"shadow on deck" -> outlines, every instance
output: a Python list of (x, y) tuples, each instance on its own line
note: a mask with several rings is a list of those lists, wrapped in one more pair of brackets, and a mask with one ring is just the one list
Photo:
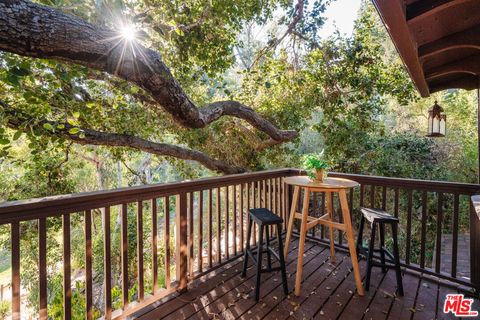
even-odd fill
[[(283, 297), (280, 272), (263, 274), (260, 294), (261, 298), (257, 304), (252, 298), (255, 280), (255, 271), (251, 263), (245, 279), (240, 278), (243, 259), (237, 259), (192, 282), (185, 293), (173, 295), (156, 304), (155, 308), (145, 309), (135, 315), (137, 319), (293, 319), (448, 319), (454, 319), (453, 314), (445, 315), (442, 310), (446, 293), (457, 293), (461, 289), (437, 279), (404, 271), (403, 281), (405, 289), (405, 297), (396, 297), (396, 283), (394, 269), (384, 274), (379, 268), (373, 268), (370, 289), (363, 298), (356, 294), (350, 258), (345, 252), (337, 251), (337, 264), (331, 264), (328, 247), (312, 242), (307, 242), (305, 252), (302, 291), (301, 297), (295, 297), (293, 293), (296, 268), (297, 240), (291, 247), (287, 262), (287, 268), (290, 296)], [(365, 278), (366, 264), (363, 258), (360, 265), (363, 278)], [(480, 310), (480, 302), (475, 299), (474, 310)]]

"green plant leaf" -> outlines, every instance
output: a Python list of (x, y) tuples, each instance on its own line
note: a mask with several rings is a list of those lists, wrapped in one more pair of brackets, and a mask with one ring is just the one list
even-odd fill
[(68, 133), (73, 135), (78, 133), (79, 131), (80, 133), (80, 129), (76, 127), (69, 129)]

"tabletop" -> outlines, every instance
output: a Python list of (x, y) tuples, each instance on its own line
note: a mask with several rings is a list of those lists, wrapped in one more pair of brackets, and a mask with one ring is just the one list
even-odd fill
[(312, 188), (327, 189), (346, 189), (353, 188), (359, 186), (359, 183), (352, 180), (341, 178), (337, 178), (329, 177), (324, 179), (323, 182), (316, 182), (312, 180), (307, 176), (294, 176), (290, 177), (286, 177), (284, 180), (287, 184), (296, 186)]

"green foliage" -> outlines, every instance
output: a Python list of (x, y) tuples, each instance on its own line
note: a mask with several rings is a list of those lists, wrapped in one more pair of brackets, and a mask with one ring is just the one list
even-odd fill
[[(331, 170), (385, 176), (469, 182), (475, 182), (477, 150), (474, 94), (456, 90), (440, 93), (430, 99), (419, 100), (411, 82), (373, 6), (364, 1), (352, 36), (336, 34), (326, 39), (319, 39), (317, 32), (324, 22), (323, 14), (327, 1), (315, 1), (306, 5), (305, 19), (296, 27), (309, 42), (296, 40), (264, 53), (253, 66), (259, 52), (274, 38), (275, 30), (287, 24), (293, 13), (290, 1), (283, 0), (213, 1), (120, 1), (46, 0), (41, 2), (77, 15), (96, 23), (117, 29), (120, 15), (130, 19), (142, 32), (142, 43), (160, 51), (165, 62), (193, 100), (201, 105), (217, 100), (235, 99), (251, 107), (280, 128), (298, 130), (302, 135), (297, 141), (261, 150), (256, 148), (267, 136), (252, 129), (247, 122), (225, 117), (202, 129), (192, 130), (181, 128), (151, 101), (143, 90), (126, 82), (92, 70), (51, 60), (25, 58), (0, 52), (0, 97), (34, 118), (21, 124), (19, 130), (6, 128), (7, 116), (0, 107), (0, 199), (11, 200), (196, 178), (213, 174), (195, 163), (166, 157), (156, 157), (124, 148), (70, 145), (63, 138), (51, 136), (66, 122), (73, 127), (69, 133), (81, 135), (80, 126), (107, 132), (131, 134), (154, 141), (182, 145), (205, 152), (213, 157), (255, 170), (283, 167), (301, 167), (303, 158), (305, 169), (325, 168), (327, 163), (335, 163)], [(22, 286), (29, 291), (28, 306), (35, 312), (38, 308), (38, 226), (36, 220), (21, 224), (21, 247), (33, 250), (22, 250), (21, 272)], [(49, 277), (49, 318), (62, 318), (60, 219), (48, 219)], [(113, 296), (114, 308), (121, 306), (119, 209), (111, 208)], [(447, 113), (447, 138), (434, 140), (423, 136), (427, 125), (423, 115), (436, 98)], [(128, 205), (129, 298), (136, 300), (136, 206)], [(103, 262), (102, 211), (92, 211), (94, 270), (95, 285), (100, 287), (103, 280)], [(72, 266), (76, 271), (84, 269), (82, 216), (72, 215)], [(84, 282), (76, 281), (72, 292), (74, 315), (84, 317)], [(9, 231), (0, 226), (0, 246), (9, 249)], [(255, 40), (256, 27), (268, 29), (266, 41)], [(159, 271), (164, 269), (165, 244), (159, 244)], [(144, 239), (148, 239), (152, 221), (144, 217)], [(279, 21), (273, 21), (274, 10), (285, 11), (285, 17)], [(151, 244), (145, 240), (145, 261), (150, 261)], [(436, 221), (429, 216), (428, 235), (432, 232)], [(101, 317), (101, 305), (95, 305), (95, 317)], [(419, 239), (412, 237), (412, 247), (417, 247)], [(159, 272), (160, 285), (164, 285), (164, 274)], [(317, 155), (324, 149), (328, 159)], [(145, 214), (151, 205), (144, 203)], [(459, 217), (464, 225), (466, 217)]]
[(0, 320), (6, 320), (10, 313), (10, 302), (7, 300), (2, 300), (4, 301), (0, 301)]
[(303, 161), (303, 165), (305, 169), (310, 170), (315, 169), (313, 170), (320, 169), (327, 169), (328, 165), (326, 161), (324, 160), (323, 153), (317, 155), (315, 154), (309, 154), (304, 156)]
[(325, 161), (323, 155), (323, 150), (322, 153), (318, 154), (308, 154), (303, 157), (303, 166), (304, 168), (307, 172), (310, 178), (314, 178), (315, 176), (315, 171), (318, 170), (323, 169), (327, 169), (328, 167), (327, 161)]

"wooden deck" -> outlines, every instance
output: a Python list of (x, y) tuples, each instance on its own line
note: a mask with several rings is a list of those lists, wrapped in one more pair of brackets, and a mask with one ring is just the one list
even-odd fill
[[(293, 295), (296, 266), (297, 240), (290, 249), (287, 267), (290, 295), (284, 298), (282, 291), (280, 272), (262, 275), (261, 300), (257, 303), (252, 299), (255, 275), (254, 267), (250, 264), (246, 279), (240, 278), (243, 259), (238, 259), (194, 281), (190, 284), (187, 292), (170, 297), (158, 303), (155, 309), (137, 314), (137, 319), (313, 319), (454, 319), (452, 315), (447, 316), (442, 313), (443, 301), (446, 293), (456, 293), (457, 289), (449, 287), (433, 279), (404, 272), (405, 297), (397, 297), (395, 276), (393, 270), (383, 274), (379, 268), (373, 268), (370, 291), (363, 297), (356, 296), (350, 258), (347, 254), (337, 251), (337, 264), (331, 264), (328, 247), (307, 241), (304, 262), (302, 294), (299, 298)], [(363, 258), (360, 264), (363, 278), (365, 275), (365, 262)], [(480, 303), (476, 299), (475, 310), (480, 310)]]

